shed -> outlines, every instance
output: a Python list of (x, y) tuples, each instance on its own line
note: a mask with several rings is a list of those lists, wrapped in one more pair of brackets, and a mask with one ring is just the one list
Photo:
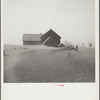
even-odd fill
[(24, 34), (23, 37), (22, 41), (23, 39), (23, 45), (38, 45), (42, 44), (41, 38), (39, 38), (43, 35), (41, 34)]

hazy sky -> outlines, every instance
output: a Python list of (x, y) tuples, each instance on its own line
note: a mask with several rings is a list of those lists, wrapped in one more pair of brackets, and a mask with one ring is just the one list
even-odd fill
[(62, 41), (69, 41), (73, 43), (87, 43), (91, 41), (95, 42), (94, 41), (95, 31), (95, 17), (94, 13), (95, 9), (95, 0), (4, 0), (4, 22), (4, 34), (5, 32), (4, 40), (6, 44), (22, 44), (22, 41), (23, 33), (33, 33), (37, 34), (42, 33), (44, 34), (46, 32), (51, 28), (62, 37)]

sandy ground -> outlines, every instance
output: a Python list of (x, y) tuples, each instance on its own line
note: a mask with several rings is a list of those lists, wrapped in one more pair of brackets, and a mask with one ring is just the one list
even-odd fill
[[(4, 58), (4, 82), (13, 82), (17, 83), (22, 82), (44, 82), (95, 82), (95, 53), (94, 48), (80, 48), (78, 52), (74, 51), (71, 51), (63, 49), (59, 49), (48, 47), (50, 48), (43, 46), (36, 46), (24, 47), (20, 46), (20, 47), (9, 48), (9, 50), (7, 46), (6, 51)], [(15, 48), (17, 49), (15, 50), (14, 48)]]

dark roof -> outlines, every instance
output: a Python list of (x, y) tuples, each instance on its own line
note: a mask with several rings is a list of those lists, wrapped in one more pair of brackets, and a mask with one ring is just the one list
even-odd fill
[(23, 41), (41, 41), (41, 38), (40, 37), (44, 34), (24, 34), (23, 37)]
[(48, 31), (43, 35), (40, 37), (47, 35), (45, 34), (53, 33), (60, 38), (61, 38), (58, 34), (51, 29)]

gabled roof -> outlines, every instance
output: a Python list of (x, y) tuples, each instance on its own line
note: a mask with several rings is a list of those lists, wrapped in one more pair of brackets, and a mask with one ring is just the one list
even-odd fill
[(58, 34), (51, 29), (48, 31), (43, 35), (40, 37), (43, 37), (48, 34), (51, 33), (52, 33), (59, 37), (60, 38), (61, 38)]
[(44, 34), (24, 34), (23, 37), (23, 41), (41, 41), (41, 38), (40, 37)]

